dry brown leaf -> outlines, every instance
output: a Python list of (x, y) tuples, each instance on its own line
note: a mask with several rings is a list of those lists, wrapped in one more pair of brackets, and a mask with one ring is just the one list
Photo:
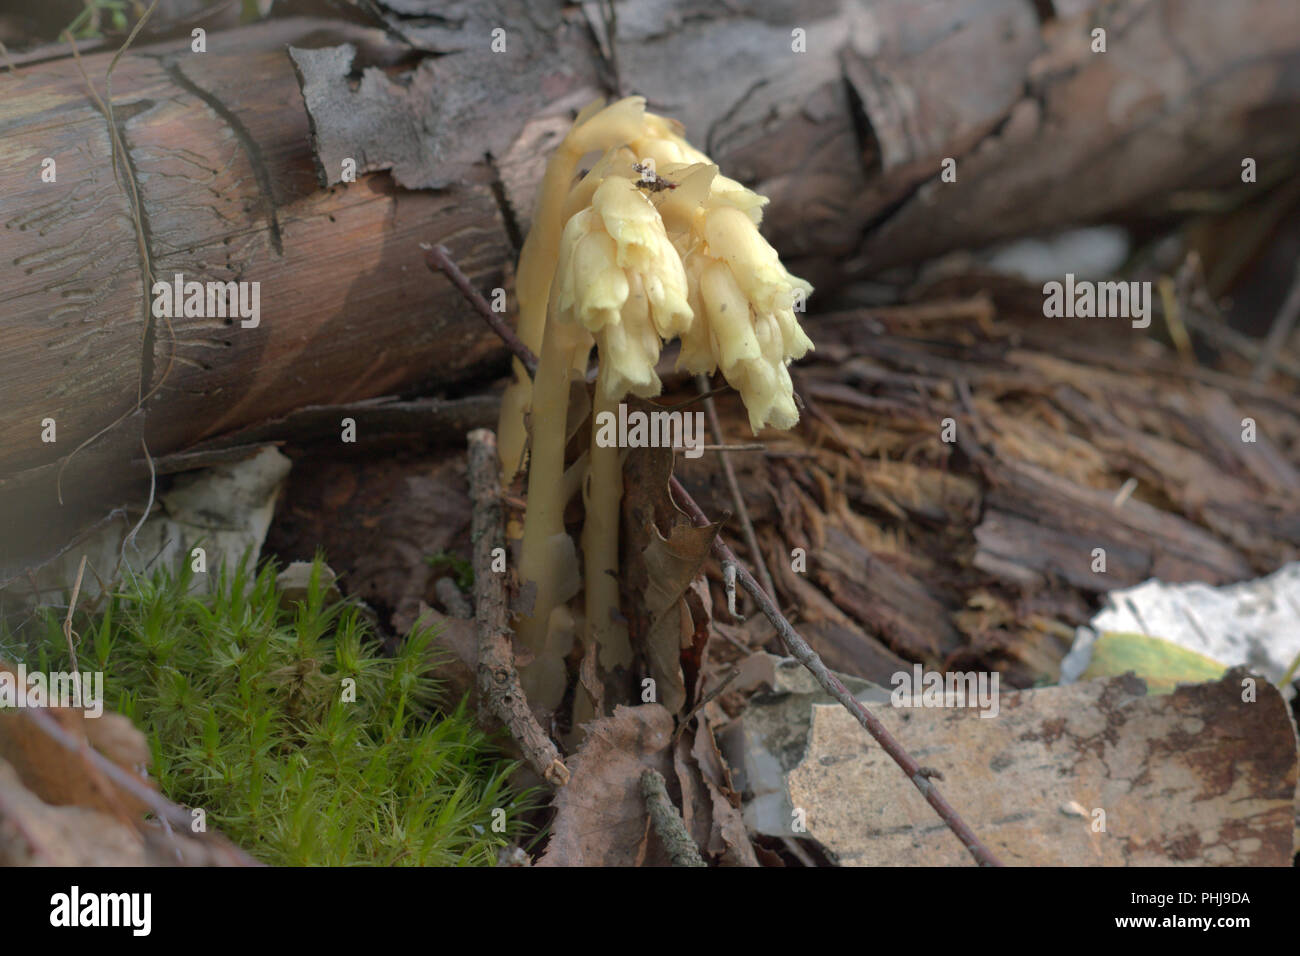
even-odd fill
[(43, 866), (104, 866), (141, 865), (146, 862), (144, 840), (133, 828), (108, 814), (82, 806), (51, 806), (27, 789), (11, 765), (0, 759), (0, 866), (38, 865)]
[[(35, 714), (23, 711), (0, 714), (0, 865), (144, 866), (149, 865), (239, 865), (253, 862), (216, 833), (197, 835), (144, 816), (152, 808), (116, 781), (100, 758), (113, 762), (141, 792), (157, 789), (144, 773), (151, 753), (144, 735), (124, 715), (107, 711), (92, 719), (73, 708), (42, 708), (40, 723)], [(69, 750), (43, 728), (51, 721), (81, 748)], [(173, 806), (173, 820), (183, 812)], [(0, 670), (14, 671), (0, 662)]]
[[(23, 783), (40, 799), (52, 805), (85, 807), (109, 813), (124, 821), (129, 821), (143, 814), (147, 808), (139, 800), (116, 785), (82, 753), (73, 752), (56, 744), (21, 712), (0, 714), (0, 760), (8, 761)], [(142, 787), (153, 788), (152, 782), (136, 773), (137, 768), (148, 763), (149, 749), (144, 737), (124, 716), (106, 713), (89, 720), (81, 710), (69, 708), (43, 708), (43, 712), (89, 750), (93, 739), (106, 746), (105, 755), (135, 776)], [(1, 662), (0, 668), (15, 673)]]
[(720, 525), (697, 528), (673, 503), (668, 489), (674, 461), (672, 449), (642, 449), (628, 457), (625, 467), (625, 495), (623, 505), (623, 607), (632, 624), (630, 631), (635, 647), (645, 654), (650, 675), (656, 682), (657, 698), (673, 715), (682, 713), (688, 699), (685, 675), (681, 666), (684, 648), (690, 663), (702, 653), (694, 648), (700, 634), (707, 638), (707, 621), (700, 620), (707, 608), (699, 601), (695, 616), (684, 596), (700, 574)]
[(676, 738), (673, 754), (674, 769), (682, 795), (681, 807), (683, 822), (697, 845), (706, 856), (713, 827), (712, 814), (712, 799), (697, 763), (691, 754), (694, 736), (687, 732)]
[(613, 715), (587, 724), (583, 747), (567, 761), (571, 774), (569, 783), (559, 791), (554, 802), (557, 811), (549, 844), (538, 865), (554, 866), (628, 866), (658, 863), (664, 856), (655, 839), (646, 840), (647, 815), (640, 789), (641, 772), (655, 768), (667, 778), (672, 774), (672, 715), (660, 704), (647, 704), (635, 707), (617, 706)]
[(739, 797), (733, 789), (730, 773), (718, 749), (710, 726), (704, 714), (700, 714), (692, 752), (699, 766), (712, 801), (712, 826), (706, 851), (724, 865), (759, 866), (743, 820)]
[(144, 734), (138, 730), (129, 718), (120, 713), (105, 711), (96, 719), (82, 721), (82, 727), (89, 743), (106, 757), (125, 770), (139, 772), (151, 762), (151, 752)]
[(712, 626), (712, 598), (707, 579), (701, 573), (691, 581), (680, 603), (682, 614), (681, 653), (680, 657), (684, 678), (687, 701), (693, 704), (700, 699), (704, 682), (702, 678), (708, 663), (708, 647)]
[[(685, 597), (708, 555), (717, 530), (717, 525), (701, 528), (680, 524), (673, 528), (671, 535), (665, 540), (653, 526), (647, 529), (649, 541), (642, 555), (648, 578), (644, 599), (644, 609), (651, 621), (645, 636), (645, 646), (650, 673), (656, 682), (659, 699), (672, 714), (680, 713), (686, 704), (687, 696), (682, 664), (683, 649), (693, 649), (696, 635), (692, 614)], [(704, 632), (707, 639), (707, 619)]]
[[(874, 712), (902, 744), (942, 774), (944, 795), (985, 843), (1008, 865), (1291, 865), (1294, 851), (1294, 803), (1297, 778), (1296, 737), (1287, 707), (1276, 687), (1256, 679), (1257, 702), (1242, 702), (1245, 671), (1235, 670), (1218, 682), (1181, 687), (1168, 696), (1146, 696), (1142, 683), (1132, 676), (1000, 695), (998, 716), (985, 720), (975, 708), (896, 709), (882, 705)], [(897, 767), (841, 706), (815, 706), (807, 754), (788, 779), (792, 805), (806, 811), (809, 832), (847, 865), (974, 865), (970, 856)]]
[(234, 865), (242, 862), (223, 840), (204, 841), (184, 831), (170, 830), (154, 822), (136, 821), (130, 824), (106, 813), (86, 807), (49, 805), (25, 787), (12, 766), (0, 759), (0, 866), (209, 866)]

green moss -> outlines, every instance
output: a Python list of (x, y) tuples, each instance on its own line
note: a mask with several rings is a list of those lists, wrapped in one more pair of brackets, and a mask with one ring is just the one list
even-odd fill
[(473, 591), (474, 575), (472, 564), (468, 561), (450, 552), (441, 551), (430, 556), (426, 556), (424, 560), (432, 568), (436, 570), (447, 569), (458, 587), (465, 592)]
[[(148, 735), (154, 755), (153, 772), (166, 796), (185, 806), (205, 808), (207, 820), (261, 860), (280, 865), (459, 865), (493, 863), (498, 848), (520, 836), (517, 820), (529, 796), (510, 793), (505, 779), (511, 768), (461, 705), (449, 713), (436, 716), (437, 688), (430, 672), (430, 631), (412, 634), (395, 657), (383, 657), (356, 608), (342, 603), (327, 607), (317, 560), (306, 600), (282, 610), (273, 566), (253, 576), (242, 568), (221, 577), (210, 596), (189, 595), (190, 573), (140, 580), (113, 597), (103, 612), (80, 623), (79, 669), (104, 671), (105, 705), (128, 715)], [(68, 669), (67, 652), (59, 617), (47, 613), (38, 652), (41, 669)]]

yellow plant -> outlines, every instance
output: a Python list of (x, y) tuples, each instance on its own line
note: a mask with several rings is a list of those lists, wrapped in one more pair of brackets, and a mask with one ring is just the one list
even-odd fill
[[(606, 669), (629, 666), (633, 655), (618, 604), (618, 534), (622, 479), (621, 449), (598, 443), (594, 427), (589, 452), (566, 469), (571, 384), (584, 374), (594, 343), (600, 362), (591, 414), (614, 410), (628, 394), (651, 398), (663, 388), (656, 370), (663, 344), (676, 337), (683, 342), (678, 366), (699, 374), (720, 370), (746, 403), (752, 430), (792, 427), (799, 419), (787, 365), (813, 347), (795, 318), (812, 286), (790, 274), (757, 229), (766, 199), (720, 174), (715, 164), (683, 138), (680, 124), (644, 111), (644, 100), (634, 97), (584, 110), (548, 165), (532, 227), (519, 265), (520, 338), (540, 356), (531, 388), (521, 366), (503, 404), (500, 428), (503, 470), (510, 475), (523, 457), (526, 411), (531, 433), (520, 579), (534, 585), (532, 611), (518, 622), (517, 636), (533, 657), (520, 673), (532, 704), (550, 710), (560, 703), (566, 684), (564, 661), (579, 628), (566, 604), (585, 583), (585, 645)], [(579, 576), (577, 552), (564, 528), (563, 511), (579, 482), (584, 487), (583, 573)], [(573, 184), (583, 154), (602, 154), (590, 171)]]

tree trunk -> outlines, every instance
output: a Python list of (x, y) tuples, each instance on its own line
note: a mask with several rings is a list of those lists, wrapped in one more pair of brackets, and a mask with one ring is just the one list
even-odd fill
[[(547, 152), (577, 106), (615, 89), (647, 95), (652, 109), (684, 120), (688, 134), (731, 174), (772, 197), (764, 225), (792, 268), (826, 291), (844, 280), (960, 247), (1123, 213), (1164, 213), (1175, 190), (1238, 185), (1243, 158), (1255, 159), (1262, 183), (1280, 177), (1300, 137), (1300, 27), (1285, 0), (1094, 2), (1035, 3), (1030, 0), (948, 0), (924, 5), (876, 0), (794, 5), (757, 1), (697, 9), (687, 3), (622, 4), (613, 49), (598, 6), (500, 0), (475, 6), (451, 27), (390, 18), (389, 28), (429, 55), (416, 60), (381, 31), (308, 20), (281, 20), (207, 37), (207, 53), (167, 44), (124, 55), (112, 75), (113, 114), (125, 151), (122, 181), (114, 176), (110, 127), (71, 58), (35, 63), (1, 75), (0, 120), (8, 162), (0, 165), (0, 316), (0, 489), (6, 526), (0, 537), (0, 583), (63, 548), (74, 533), (115, 505), (147, 497), (150, 457), (165, 455), (308, 407), (435, 390), (496, 368), (504, 352), (447, 283), (424, 269), (419, 242), (445, 242), (479, 289), (504, 287)], [(152, 281), (194, 280), (260, 283), (260, 322), (152, 314)], [(317, 50), (347, 41), (358, 51), (298, 57), (299, 78), (284, 45)], [(101, 97), (111, 53), (82, 59)], [(355, 159), (360, 179), (342, 183), (342, 158)], [(489, 49), (496, 27), (506, 30), (504, 52)], [(1094, 29), (1106, 31), (1106, 52), (1092, 52)], [(41, 179), (46, 156), (56, 162), (56, 181)], [(956, 182), (941, 178), (945, 158), (955, 159)]]

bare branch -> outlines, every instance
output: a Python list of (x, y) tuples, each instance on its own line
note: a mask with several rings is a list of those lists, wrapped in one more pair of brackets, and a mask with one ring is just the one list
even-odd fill
[[(705, 409), (714, 441), (719, 448), (718, 457), (741, 525), (742, 535), (751, 558), (760, 575), (764, 588), (770, 593), (774, 593), (775, 587), (758, 544), (756, 534), (733, 467), (724, 445), (724, 439), (716, 405), (710, 393), (709, 379), (702, 375), (697, 377), (697, 387), (704, 399)], [(729, 612), (735, 617), (734, 601), (729, 596)]]
[(425, 251), (426, 263), (430, 269), (443, 272), (492, 329), (521, 361), (530, 375), (535, 374), (538, 360), (536, 355), (517, 337), (515, 333), (488, 304), (473, 286), (467, 277), (451, 259), (449, 251), (443, 245), (429, 246), (422, 244)]
[(641, 790), (654, 830), (667, 851), (673, 866), (694, 867), (706, 866), (694, 841), (689, 834), (679, 813), (669, 798), (663, 776), (656, 770), (646, 769), (640, 778)]
[(495, 435), (488, 429), (477, 429), (469, 433), (469, 479), (472, 503), (471, 539), (473, 544), (474, 593), (479, 642), (478, 687), (485, 704), (507, 727), (530, 765), (553, 786), (560, 787), (568, 783), (569, 773), (555, 745), (538, 724), (529, 707), (516, 670), (509, 626), (509, 608), (504, 575), (492, 570), (493, 551), (505, 547), (502, 508), (499, 492), (499, 468)]
[[(713, 549), (721, 561), (736, 563), (740, 582), (776, 629), (790, 654), (810, 671), (822, 687), (854, 716), (904, 772), (980, 865), (1001, 866), (1000, 861), (979, 839), (922, 772), (922, 768), (878, 720), (855, 698), (794, 629), (769, 596), (718, 535), (714, 537)], [(670, 487), (678, 502), (697, 525), (706, 526), (711, 523), (675, 476), (670, 478)]]

